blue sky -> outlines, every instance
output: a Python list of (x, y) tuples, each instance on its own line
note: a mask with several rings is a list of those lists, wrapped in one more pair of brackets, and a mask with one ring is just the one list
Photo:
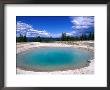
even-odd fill
[(62, 32), (65, 32), (67, 35), (72, 36), (78, 36), (82, 34), (87, 34), (91, 32), (94, 32), (94, 17), (92, 16), (16, 16), (16, 33), (18, 37), (20, 34), (25, 35), (28, 37), (34, 37), (38, 36), (45, 37), (51, 37), (49, 36), (56, 37), (60, 37)]

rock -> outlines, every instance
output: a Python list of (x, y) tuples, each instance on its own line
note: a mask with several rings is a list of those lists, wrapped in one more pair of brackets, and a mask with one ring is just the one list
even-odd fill
[(90, 63), (91, 61), (92, 60), (88, 60), (86, 61)]

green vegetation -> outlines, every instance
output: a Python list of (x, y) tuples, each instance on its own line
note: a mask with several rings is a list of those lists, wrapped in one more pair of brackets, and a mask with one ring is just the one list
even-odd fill
[(16, 39), (17, 42), (47, 42), (60, 41), (76, 41), (83, 40), (81, 41), (86, 40), (94, 40), (94, 33), (89, 33), (88, 35), (82, 34), (82, 35), (78, 37), (74, 36), (67, 36), (66, 33), (63, 32), (61, 36), (62, 37), (57, 38), (47, 37), (39, 37), (41, 36), (34, 37), (32, 38), (31, 36), (31, 40), (28, 36), (27, 38), (25, 34), (25, 36), (21, 35), (18, 37)]
[(82, 34), (81, 36), (77, 37), (71, 36), (67, 36), (66, 33), (62, 33), (61, 40), (62, 41), (71, 41), (84, 40), (94, 40), (94, 34), (93, 33), (89, 33), (89, 35)]
[(20, 34), (20, 36), (16, 38), (16, 41), (19, 42), (27, 42), (27, 37)]
[(36, 42), (41, 42), (42, 41), (40, 36), (36, 37), (35, 38), (33, 41)]

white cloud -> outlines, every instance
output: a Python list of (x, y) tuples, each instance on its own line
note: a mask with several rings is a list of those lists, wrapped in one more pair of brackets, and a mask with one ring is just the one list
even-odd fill
[(72, 28), (76, 30), (83, 29), (87, 29), (94, 26), (94, 17), (88, 16), (77, 16), (75, 17), (71, 17), (72, 19), (72, 21), (71, 21), (73, 25)]
[(61, 33), (57, 33), (59, 34), (51, 34), (52, 37), (56, 38), (61, 37)]
[(73, 31), (65, 34), (68, 36), (77, 36), (78, 33), (75, 31)]
[[(15, 35), (19, 36), (19, 34), (26, 35), (28, 37), (34, 37), (38, 36), (45, 37), (51, 37), (51, 36), (55, 38), (60, 37), (61, 37), (61, 35), (62, 33), (53, 34), (48, 32), (45, 30), (38, 30), (33, 28), (32, 25), (30, 25), (26, 23), (19, 21), (18, 21), (16, 25), (16, 30), (17, 34)], [(66, 32), (66, 35), (69, 36), (76, 36), (80, 34), (81, 33), (83, 32), (81, 31), (86, 31), (87, 29), (94, 26), (94, 17), (86, 16), (77, 16), (75, 17), (71, 17), (72, 19), (72, 21), (71, 21), (73, 25), (73, 27), (72, 25), (73, 31), (71, 32)], [(86, 29), (86, 30), (82, 30), (85, 29)]]
[(73, 36), (73, 33), (71, 31), (70, 33), (66, 33), (67, 36)]
[(37, 30), (33, 29), (33, 27), (31, 25), (24, 23), (20, 21), (18, 21), (16, 25), (16, 31), (18, 36), (20, 35), (18, 34), (26, 35), (28, 37), (34, 37), (39, 36), (46, 37), (50, 37), (52, 35), (45, 30)]
[(50, 37), (51, 35), (51, 34), (44, 30), (42, 31), (38, 31), (39, 36), (41, 36)]
[(18, 21), (16, 27), (17, 32), (18, 31), (22, 31), (20, 30), (24, 31), (28, 31), (33, 29), (31, 25), (24, 23), (20, 21)]

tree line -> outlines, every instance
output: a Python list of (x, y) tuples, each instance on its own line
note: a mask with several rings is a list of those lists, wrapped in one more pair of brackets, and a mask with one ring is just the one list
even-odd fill
[[(94, 40), (94, 33), (89, 33), (88, 35), (84, 34), (83, 34), (80, 36), (75, 37), (77, 36), (67, 36), (66, 33), (62, 33), (61, 37), (57, 38), (48, 37), (47, 39), (47, 37), (43, 37), (37, 36), (38, 37), (33, 37), (31, 41), (34, 42), (46, 42), (59, 41), (72, 41), (85, 40)], [(29, 42), (30, 41), (28, 37), (27, 39), (27, 37), (20, 34), (20, 36), (18, 37), (16, 37), (16, 41), (19, 42)]]
[(89, 33), (89, 35), (83, 34), (80, 36), (67, 36), (66, 33), (62, 33), (61, 40), (62, 41), (67, 41), (80, 40), (94, 40), (94, 33)]

